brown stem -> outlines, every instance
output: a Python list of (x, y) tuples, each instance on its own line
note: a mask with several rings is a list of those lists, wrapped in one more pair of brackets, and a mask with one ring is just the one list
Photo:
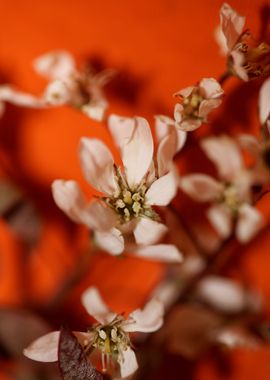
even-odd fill
[(222, 85), (224, 84), (231, 75), (228, 71), (227, 71), (223, 73), (218, 80), (219, 84)]

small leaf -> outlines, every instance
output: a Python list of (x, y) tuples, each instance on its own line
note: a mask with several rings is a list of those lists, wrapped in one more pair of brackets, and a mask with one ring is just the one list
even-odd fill
[(59, 366), (61, 375), (64, 380), (103, 380), (103, 376), (94, 368), (86, 356), (82, 347), (75, 336), (66, 328), (62, 327), (60, 333), (59, 346), (59, 350), (58, 354), (59, 358)]

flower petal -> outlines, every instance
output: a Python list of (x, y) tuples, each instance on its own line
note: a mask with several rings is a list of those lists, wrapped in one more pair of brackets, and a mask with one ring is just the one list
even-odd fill
[(184, 98), (189, 96), (195, 88), (195, 86), (190, 86), (188, 87), (187, 87), (173, 94), (173, 96), (178, 97), (176, 96), (184, 97)]
[(240, 15), (232, 8), (231, 8), (229, 4), (225, 3), (221, 7), (220, 11), (220, 15), (221, 27), (224, 35), (226, 39), (227, 45), (229, 51), (233, 48), (236, 43), (239, 36), (242, 32), (244, 27), (245, 21), (245, 17)]
[[(173, 158), (176, 152), (176, 148), (177, 139), (176, 130), (177, 129), (173, 128), (168, 135), (163, 138), (160, 142), (158, 146), (157, 155), (157, 159), (158, 177), (160, 177), (166, 174), (170, 170), (172, 166)], [(181, 132), (184, 133), (186, 132)]]
[(34, 62), (34, 68), (39, 74), (49, 78), (54, 79), (64, 78), (68, 76), (75, 71), (75, 63), (72, 56), (67, 52), (63, 50), (58, 50), (51, 52), (47, 53), (37, 58)]
[(177, 123), (176, 126), (179, 130), (187, 132), (193, 131), (197, 129), (202, 125), (202, 121), (199, 119), (186, 119), (180, 123)]
[(139, 247), (132, 251), (137, 257), (145, 258), (146, 259), (164, 262), (182, 262), (183, 258), (183, 257), (180, 251), (174, 245), (170, 244), (160, 244), (156, 245), (151, 245)]
[(239, 208), (238, 215), (238, 219), (236, 227), (236, 235), (238, 240), (242, 243), (248, 243), (258, 232), (262, 227), (264, 223), (264, 219), (261, 213), (254, 207), (248, 204), (244, 204)]
[(108, 103), (103, 99), (98, 100), (100, 101), (94, 101), (96, 102), (91, 101), (90, 103), (82, 106), (82, 110), (87, 116), (93, 120), (100, 121), (102, 121), (104, 118), (105, 112), (108, 106)]
[(197, 293), (202, 299), (215, 308), (223, 312), (236, 313), (241, 312), (245, 308), (247, 299), (246, 298), (246, 293), (242, 287), (236, 282), (229, 279), (216, 276), (208, 276), (200, 282), (197, 289)]
[(119, 117), (113, 114), (109, 119), (109, 128), (117, 145), (120, 147), (122, 160), (124, 165), (127, 181), (132, 190), (134, 188), (139, 184), (151, 165), (153, 154), (153, 141), (151, 131), (147, 121), (143, 118), (137, 117), (132, 119), (130, 118)]
[(52, 81), (47, 87), (44, 93), (44, 99), (47, 104), (55, 106), (59, 106), (70, 102), (72, 98), (70, 90), (65, 82), (59, 79), (55, 79), (57, 80)]
[(247, 134), (241, 134), (238, 138), (239, 143), (241, 147), (247, 150), (256, 158), (259, 156), (260, 152), (260, 146), (259, 142), (255, 136)]
[(0, 101), (7, 102), (17, 105), (25, 107), (36, 108), (41, 108), (45, 107), (45, 103), (43, 99), (38, 98), (30, 94), (18, 91), (9, 86), (0, 86)]
[(145, 198), (145, 202), (150, 205), (167, 206), (175, 196), (177, 192), (177, 177), (176, 170), (172, 170), (161, 177), (152, 183), (152, 184), (146, 193)]
[(63, 211), (75, 222), (84, 224), (91, 229), (95, 230), (106, 231), (110, 230), (117, 222), (117, 217), (114, 212), (97, 201), (92, 201), (87, 206), (83, 195), (78, 184), (74, 181), (55, 180), (52, 185), (52, 189), (53, 197), (58, 207)]
[(243, 167), (243, 162), (240, 150), (235, 141), (231, 138), (227, 136), (223, 136), (219, 137), (211, 137), (204, 139), (201, 143), (201, 147), (210, 160), (214, 163), (216, 167), (221, 178), (228, 180), (234, 180), (235, 176), (237, 176), (239, 172)]
[(179, 185), (180, 189), (190, 196), (193, 200), (200, 202), (207, 202), (217, 200), (221, 195), (223, 191), (223, 185), (210, 176), (202, 174), (190, 174), (192, 175), (187, 175), (181, 178)]
[(148, 218), (141, 218), (138, 222), (134, 230), (134, 236), (137, 244), (148, 245), (154, 244), (160, 240), (164, 235), (167, 231), (167, 227), (163, 224), (152, 220)]
[(204, 78), (200, 81), (199, 86), (200, 91), (205, 99), (216, 98), (220, 97), (222, 96), (224, 92), (222, 88), (218, 82), (213, 78)]
[(134, 352), (131, 348), (127, 348), (127, 349), (121, 352), (122, 356), (122, 357), (119, 361), (121, 377), (124, 378), (125, 378), (133, 374), (138, 368), (137, 360)]
[(236, 75), (241, 79), (244, 81), (248, 81), (249, 77), (248, 76), (247, 70), (246, 72), (244, 65), (245, 59), (244, 54), (237, 50), (235, 50), (231, 52), (232, 64), (233, 70), (235, 74)]
[(101, 141), (97, 139), (82, 138), (80, 144), (80, 158), (82, 167), (85, 177), (90, 184), (99, 191), (111, 195), (115, 193), (118, 189), (115, 178), (114, 165), (114, 161), (113, 157), (111, 153), (105, 144)]
[(270, 96), (270, 78), (268, 78), (263, 84), (261, 87), (259, 94), (259, 117), (261, 125), (265, 124), (267, 119), (270, 117), (270, 100), (269, 102)]
[[(176, 149), (175, 153), (179, 152), (183, 147), (186, 141), (187, 135), (187, 133), (178, 129), (176, 129), (175, 121), (167, 116), (160, 115), (155, 117), (155, 127), (156, 137), (159, 144), (160, 146), (161, 140), (168, 135), (169, 135), (175, 131), (176, 135)], [(167, 141), (166, 146), (168, 143)], [(162, 148), (157, 148), (160, 149)], [(158, 152), (157, 155), (159, 154)]]
[(210, 222), (216, 230), (221, 237), (225, 239), (229, 236), (232, 230), (232, 216), (231, 212), (228, 207), (222, 204), (216, 204), (209, 208), (207, 212), (207, 216)]
[(202, 101), (199, 107), (199, 117), (204, 119), (205, 120), (210, 112), (216, 108), (220, 106), (221, 102), (222, 102), (221, 99), (207, 99)]
[(63, 211), (74, 221), (81, 224), (81, 213), (84, 212), (86, 205), (84, 197), (77, 182), (72, 180), (67, 181), (61, 180), (55, 180), (52, 185), (52, 194), (55, 202), (59, 208)]
[(157, 299), (152, 299), (147, 303), (143, 309), (137, 309), (130, 314), (128, 318), (121, 327), (127, 332), (153, 332), (159, 329), (163, 325), (164, 308), (163, 304)]
[(99, 323), (104, 324), (108, 324), (115, 318), (117, 314), (111, 311), (104, 302), (97, 288), (93, 287), (90, 287), (84, 291), (81, 297), (81, 301), (88, 314), (95, 318)]
[(100, 248), (113, 255), (118, 255), (122, 253), (124, 249), (124, 239), (121, 233), (118, 229), (114, 228), (112, 230), (107, 232), (101, 231), (96, 231), (95, 233), (95, 237), (96, 243)]
[(23, 354), (30, 359), (37, 361), (44, 362), (56, 362), (58, 359), (58, 347), (60, 332), (56, 331), (47, 334), (37, 339), (32, 343), (25, 349), (24, 348)]

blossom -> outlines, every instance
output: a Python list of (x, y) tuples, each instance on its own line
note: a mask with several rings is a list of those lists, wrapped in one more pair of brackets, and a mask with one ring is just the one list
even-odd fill
[(89, 70), (77, 71), (73, 57), (66, 51), (59, 50), (48, 53), (36, 59), (34, 63), (34, 67), (38, 73), (48, 78), (50, 81), (44, 92), (44, 98), (47, 104), (55, 106), (67, 104), (80, 109), (88, 116), (95, 120), (100, 121), (104, 118), (104, 114), (108, 104), (104, 96), (102, 88), (112, 77), (113, 71), (108, 70), (95, 74)]
[[(173, 95), (180, 98), (181, 103), (175, 104), (174, 115), (174, 120), (166, 116), (159, 116), (159, 121), (170, 126), (175, 126), (177, 130), (186, 131), (192, 131), (200, 127), (203, 123), (207, 122), (207, 117), (210, 112), (221, 104), (221, 98), (223, 94), (223, 90), (217, 81), (212, 78), (204, 78), (195, 86), (191, 86), (177, 92)], [(183, 137), (180, 136), (179, 140), (182, 141)]]
[(238, 240), (242, 243), (246, 243), (254, 237), (263, 224), (263, 218), (259, 211), (252, 205), (251, 189), (252, 177), (249, 171), (245, 168), (239, 148), (234, 140), (226, 136), (219, 137), (210, 137), (203, 140), (201, 146), (208, 157), (215, 165), (218, 171), (220, 182), (208, 175), (202, 174), (192, 174), (182, 177), (180, 184), (180, 188), (195, 200), (199, 202), (210, 202), (211, 205), (207, 212), (207, 217), (218, 233), (221, 237), (226, 238), (230, 235), (235, 225), (235, 233)]
[[(82, 303), (89, 315), (95, 318), (97, 323), (88, 329), (87, 332), (74, 332), (74, 333), (84, 349), (86, 354), (95, 349), (100, 351), (102, 356), (102, 370), (107, 371), (112, 361), (116, 360), (120, 366), (121, 377), (126, 377), (135, 372), (138, 366), (135, 354), (132, 347), (129, 335), (130, 332), (143, 332), (147, 333), (156, 331), (162, 326), (164, 310), (162, 303), (156, 299), (152, 299), (145, 305), (144, 309), (135, 309), (125, 320), (124, 316), (111, 311), (106, 305), (95, 287), (89, 287), (82, 295)], [(58, 360), (59, 331), (55, 331), (40, 337), (24, 350), (24, 355), (33, 360), (44, 362), (54, 362)]]
[(225, 2), (220, 9), (220, 31), (217, 35), (218, 42), (221, 46), (221, 50), (227, 54), (228, 54), (228, 69), (230, 73), (236, 75), (241, 79), (245, 81), (259, 77), (269, 75), (270, 71), (270, 46), (264, 42), (256, 44), (249, 30), (244, 30), (245, 21), (245, 17), (240, 15)]
[(150, 128), (146, 120), (142, 118), (123, 118), (113, 115), (109, 119), (109, 128), (118, 144), (120, 151), (123, 166), (117, 167), (110, 151), (102, 141), (96, 139), (82, 138), (80, 146), (80, 156), (82, 168), (86, 179), (101, 194), (89, 203), (86, 202), (78, 184), (74, 181), (57, 180), (52, 184), (53, 196), (56, 203), (70, 218), (76, 222), (84, 224), (94, 231), (96, 243), (102, 248), (112, 254), (119, 254), (123, 252), (125, 247), (124, 235), (131, 240), (133, 234), (135, 241), (139, 246), (134, 253), (152, 256), (148, 246), (153, 246), (161, 258), (170, 260), (170, 255), (179, 262), (179, 257), (174, 246), (168, 245), (166, 250), (162, 247), (153, 245), (159, 241), (167, 231), (167, 227), (162, 223), (159, 215), (153, 206), (166, 206), (175, 196), (177, 189), (177, 178), (175, 169), (172, 164), (171, 147), (174, 143), (173, 136), (166, 136), (160, 143), (158, 147), (155, 162), (153, 158), (153, 142)]

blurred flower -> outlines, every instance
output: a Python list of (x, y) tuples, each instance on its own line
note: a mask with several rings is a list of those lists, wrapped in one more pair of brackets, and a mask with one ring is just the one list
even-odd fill
[[(214, 78), (203, 78), (197, 85), (188, 87), (174, 94), (175, 96), (180, 98), (181, 102), (175, 105), (174, 114), (174, 120), (166, 116), (158, 116), (158, 121), (168, 125), (168, 126), (175, 126), (177, 130), (188, 131), (192, 131), (200, 127), (203, 123), (207, 122), (207, 117), (210, 112), (221, 104), (221, 98), (223, 94), (223, 91), (219, 83)], [(183, 136), (180, 135), (179, 141), (183, 141)], [(159, 125), (158, 131), (160, 129)]]
[(263, 218), (260, 212), (256, 208), (251, 205), (251, 193), (252, 177), (250, 173), (245, 167), (238, 147), (234, 140), (226, 136), (220, 137), (210, 137), (203, 140), (201, 146), (208, 157), (216, 166), (221, 182), (207, 175), (203, 174), (193, 174), (182, 177), (180, 184), (180, 188), (195, 200), (199, 202), (208, 202), (212, 203), (207, 212), (207, 216), (213, 226), (221, 237), (226, 238), (230, 235), (234, 228), (235, 222), (235, 233), (238, 240), (242, 243), (246, 243), (254, 237), (263, 224)]
[(261, 308), (261, 298), (256, 294), (243, 287), (242, 285), (231, 279), (225, 278), (218, 276), (212, 275), (206, 277), (202, 280), (199, 283), (196, 290), (196, 295), (202, 300), (214, 308), (218, 311), (225, 313), (238, 313), (249, 310), (250, 311), (259, 311)]
[(254, 160), (254, 164), (252, 168), (252, 172), (253, 180), (255, 184), (269, 184), (270, 180), (270, 104), (269, 100), (270, 96), (270, 79), (267, 79), (262, 86), (260, 90), (259, 97), (259, 119), (261, 126), (261, 131), (259, 139), (254, 136), (246, 134), (241, 134), (238, 139), (241, 147), (249, 151), (249, 153), (253, 156)]
[(231, 74), (238, 76), (242, 80), (246, 81), (260, 77), (269, 75), (270, 71), (270, 46), (264, 42), (257, 44), (249, 30), (244, 30), (245, 17), (240, 15), (228, 4), (224, 3), (220, 10), (220, 29), (216, 36), (219, 44), (223, 53), (228, 54), (228, 69)]
[[(109, 119), (109, 127), (114, 136), (118, 137), (117, 141), (120, 149), (123, 167), (116, 167), (111, 153), (104, 143), (96, 139), (83, 138), (81, 142), (80, 151), (81, 164), (86, 178), (91, 185), (103, 195), (97, 199), (87, 204), (76, 181), (64, 181), (60, 180), (54, 181), (52, 188), (55, 201), (60, 208), (75, 222), (82, 223), (95, 231), (95, 240), (100, 247), (113, 254), (121, 254), (125, 247), (124, 236), (131, 238), (133, 233), (136, 243), (140, 246), (140, 254), (154, 256), (149, 247), (159, 241), (167, 231), (167, 227), (163, 224), (153, 206), (166, 206), (175, 196), (177, 189), (177, 176), (172, 161), (170, 145), (174, 143), (171, 135), (164, 138), (159, 145), (156, 157), (156, 162), (153, 161), (153, 142), (150, 128), (146, 120), (142, 118), (129, 119), (112, 115)], [(171, 249), (167, 245), (168, 251), (163, 253), (170, 261), (170, 253), (176, 259), (175, 248)]]
[(67, 51), (53, 51), (42, 56), (36, 59), (34, 63), (34, 67), (38, 73), (48, 78), (50, 81), (44, 93), (44, 97), (46, 104), (55, 106), (67, 104), (80, 109), (88, 116), (93, 119), (99, 121), (103, 120), (105, 111), (108, 105), (102, 90), (104, 86), (111, 78), (114, 73), (113, 70), (106, 70), (96, 74), (88, 70), (77, 71), (73, 57)]
[[(150, 300), (145, 306), (143, 310), (137, 309), (130, 314), (127, 319), (120, 315), (110, 311), (103, 301), (97, 289), (92, 287), (84, 292), (82, 296), (82, 302), (87, 312), (96, 319), (98, 323), (89, 328), (87, 332), (76, 332), (74, 333), (83, 347), (86, 354), (90, 354), (94, 349), (101, 350), (103, 371), (107, 371), (111, 361), (116, 360), (120, 366), (121, 377), (126, 377), (135, 372), (138, 366), (135, 354), (131, 347), (131, 343), (129, 335), (130, 332), (153, 332), (159, 329), (163, 323), (163, 317), (164, 311), (162, 303), (155, 299)], [(52, 332), (41, 337), (36, 340), (28, 347), (24, 351), (24, 355), (33, 360), (44, 362), (54, 362), (58, 360), (58, 355), (59, 331)]]

